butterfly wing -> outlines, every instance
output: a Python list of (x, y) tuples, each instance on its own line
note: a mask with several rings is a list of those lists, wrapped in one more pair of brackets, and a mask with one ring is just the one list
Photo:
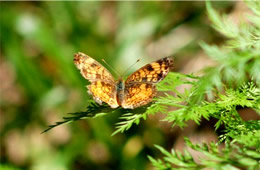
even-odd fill
[(111, 108), (116, 108), (119, 106), (116, 97), (116, 93), (117, 93), (115, 84), (108, 83), (104, 81), (98, 80), (91, 83), (91, 84), (87, 86), (88, 90), (88, 93), (92, 95), (95, 101), (101, 105), (102, 103), (103, 102), (104, 102), (110, 105)]
[(123, 108), (128, 108), (132, 109), (147, 104), (152, 101), (152, 99), (156, 94), (156, 89), (155, 85), (159, 82), (163, 80), (173, 66), (173, 62), (172, 58), (166, 57), (146, 65), (135, 72), (129, 76), (125, 82), (124, 100), (121, 104)]
[(80, 71), (83, 77), (91, 82), (93, 82), (97, 80), (100, 80), (112, 83), (113, 84), (115, 83), (114, 79), (110, 72), (108, 70), (95, 60), (84, 53), (79, 52), (74, 55), (74, 62), (76, 66)]
[(115, 108), (119, 106), (116, 99), (116, 92), (117, 94), (115, 81), (113, 77), (109, 71), (94, 59), (83, 53), (79, 52), (74, 55), (74, 62), (76, 66), (80, 71), (80, 72), (84, 78), (90, 81), (92, 83), (86, 88), (88, 88), (88, 92), (92, 95), (94, 99), (97, 103), (102, 104), (102, 102), (104, 102), (108, 104), (113, 108)]
[(167, 57), (160, 59), (151, 63), (146, 65), (143, 67), (139, 69), (128, 77), (126, 81), (126, 85), (128, 85), (134, 83), (148, 83), (155, 84), (159, 82), (165, 78), (165, 77), (173, 66), (173, 61), (171, 58)]
[(152, 99), (156, 94), (156, 90), (155, 85), (151, 84), (141, 83), (136, 83), (129, 85), (125, 86), (124, 97), (124, 99), (121, 105), (123, 108), (132, 109), (145, 105), (152, 101)]

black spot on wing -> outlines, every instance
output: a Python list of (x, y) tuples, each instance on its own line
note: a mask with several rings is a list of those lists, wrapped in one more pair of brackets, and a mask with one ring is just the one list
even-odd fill
[(94, 62), (92, 63), (91, 63), (90, 67), (96, 67), (98, 65), (94, 63)]
[(142, 80), (142, 82), (147, 82), (147, 77), (143, 77)]
[(158, 60), (157, 62), (160, 66), (161, 65), (166, 61), (164, 57), (163, 59)]
[(152, 66), (149, 64), (147, 67), (148, 72), (149, 71), (153, 71), (154, 70)]

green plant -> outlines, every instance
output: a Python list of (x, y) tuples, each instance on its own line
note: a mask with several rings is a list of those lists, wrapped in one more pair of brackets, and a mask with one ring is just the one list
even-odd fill
[[(116, 130), (113, 135), (128, 130), (134, 124), (138, 125), (142, 119), (146, 119), (148, 115), (159, 113), (165, 114), (163, 121), (171, 122), (173, 126), (177, 126), (184, 127), (189, 119), (199, 124), (202, 118), (208, 120), (212, 117), (218, 120), (215, 125), (216, 131), (222, 124), (225, 128), (224, 133), (220, 135), (218, 143), (203, 144), (201, 145), (193, 144), (186, 138), (186, 144), (191, 148), (204, 154), (206, 157), (199, 162), (195, 162), (190, 154), (186, 150), (183, 155), (177, 151), (173, 150), (169, 152), (157, 145), (155, 146), (165, 155), (163, 159), (156, 159), (148, 155), (148, 157), (156, 169), (169, 169), (173, 167), (183, 169), (190, 168), (194, 169), (209, 168), (224, 169), (229, 168), (234, 169), (239, 168), (256, 169), (260, 168), (259, 164), (260, 158), (260, 121), (256, 120), (244, 121), (241, 117), (238, 112), (239, 107), (252, 109), (259, 114), (260, 108), (260, 79), (259, 75), (260, 71), (260, 2), (246, 2), (253, 13), (247, 17), (248, 21), (237, 25), (231, 22), (225, 15), (221, 15), (212, 8), (210, 3), (206, 3), (209, 19), (211, 20), (213, 27), (227, 38), (226, 42), (220, 47), (213, 45), (209, 45), (201, 42), (201, 46), (211, 59), (217, 62), (216, 66), (207, 68), (203, 70), (204, 74), (200, 77), (192, 75), (185, 75), (177, 73), (170, 73), (164, 81), (157, 85), (158, 91), (167, 91), (164, 96), (154, 99), (154, 103), (149, 106), (134, 110), (123, 110), (124, 114), (120, 118), (121, 121), (116, 125)], [(94, 114), (92, 113), (93, 107), (101, 108), (95, 105), (90, 105), (86, 111), (71, 117), (66, 117), (64, 121), (50, 127), (48, 130), (58, 125), (80, 119), (92, 117), (96, 117), (96, 113), (118, 111), (105, 107), (105, 110), (99, 110)], [(182, 93), (177, 91), (176, 87), (188, 83), (191, 87), (187, 89)], [(224, 149), (219, 149), (219, 144), (225, 144)], [(169, 94), (174, 91), (175, 95)], [(169, 108), (175, 107), (174, 111)]]
[[(223, 169), (229, 168), (230, 169), (244, 168), (249, 169), (260, 169), (260, 120), (243, 121), (237, 111), (239, 107), (254, 109), (259, 115), (260, 107), (259, 69), (260, 63), (260, 2), (246, 2), (254, 14), (247, 17), (250, 23), (243, 23), (239, 26), (234, 24), (224, 16), (219, 15), (212, 7), (210, 3), (207, 3), (208, 14), (214, 28), (228, 38), (225, 44), (221, 47), (201, 43), (202, 49), (213, 59), (219, 63), (213, 68), (207, 68), (204, 75), (198, 79), (198, 81), (192, 82), (192, 87), (185, 93), (176, 97), (170, 96), (158, 100), (161, 104), (165, 104), (179, 102), (185, 102), (184, 106), (180, 106), (177, 110), (169, 112), (166, 116), (165, 121), (171, 122), (183, 127), (185, 121), (192, 120), (199, 124), (200, 119), (203, 117), (207, 119), (212, 116), (218, 120), (215, 126), (216, 131), (223, 124), (225, 128), (224, 134), (220, 135), (218, 143), (202, 144), (201, 145), (193, 144), (186, 138), (186, 144), (191, 148), (204, 154), (205, 158), (201, 159), (199, 163), (194, 161), (191, 155), (186, 150), (183, 155), (177, 151), (168, 152), (160, 146), (155, 146), (166, 156), (162, 159), (155, 159), (149, 156), (148, 157), (154, 166), (158, 169), (168, 169), (174, 167), (181, 169), (191, 168), (194, 169), (208, 168)], [(225, 143), (225, 148), (219, 149), (219, 143)], [(206, 95), (211, 101), (205, 100)]]

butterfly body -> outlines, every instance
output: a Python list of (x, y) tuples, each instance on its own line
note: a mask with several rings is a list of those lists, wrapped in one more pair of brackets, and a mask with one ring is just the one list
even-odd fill
[(165, 78), (173, 64), (172, 59), (167, 57), (156, 61), (146, 65), (138, 70), (132, 74), (125, 80), (119, 78), (117, 82), (115, 80), (108, 70), (101, 65), (97, 61), (83, 53), (75, 53), (74, 62), (76, 66), (80, 71), (84, 78), (85, 78), (91, 82), (91, 84), (87, 86), (89, 94), (91, 94), (96, 102), (100, 104), (104, 102), (108, 104), (113, 108), (116, 108), (120, 106), (124, 108), (131, 109), (142, 106), (149, 103), (156, 94), (156, 89), (155, 85), (159, 82)]
[(120, 78), (117, 83), (117, 101), (119, 105), (121, 105), (124, 99), (124, 94), (125, 86), (125, 82)]

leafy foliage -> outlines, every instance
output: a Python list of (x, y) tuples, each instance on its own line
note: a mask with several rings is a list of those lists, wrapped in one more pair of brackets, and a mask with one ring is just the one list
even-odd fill
[[(217, 66), (213, 68), (208, 68), (203, 76), (196, 82), (192, 82), (192, 87), (184, 98), (170, 96), (172, 100), (161, 98), (161, 104), (173, 103), (177, 101), (184, 103), (184, 107), (175, 106), (177, 110), (171, 111), (167, 114), (165, 120), (181, 126), (185, 125), (184, 122), (188, 120), (194, 120), (197, 124), (203, 116), (205, 118), (213, 117), (218, 119), (215, 128), (217, 129), (223, 124), (225, 128), (225, 133), (219, 136), (219, 141), (216, 145), (215, 143), (205, 144), (193, 144), (186, 138), (186, 144), (193, 149), (205, 155), (199, 162), (195, 162), (190, 153), (186, 151), (182, 154), (174, 150), (170, 153), (161, 147), (156, 145), (156, 146), (164, 155), (163, 160), (159, 159), (155, 159), (148, 155), (148, 157), (154, 166), (158, 169), (170, 169), (175, 166), (181, 169), (189, 168), (196, 169), (206, 168), (227, 169), (225, 168), (234, 169), (240, 168), (253, 169), (259, 169), (260, 151), (260, 120), (255, 120), (243, 121), (237, 111), (237, 107), (250, 108), (255, 110), (259, 115), (260, 105), (259, 71), (260, 59), (260, 29), (259, 25), (260, 21), (260, 2), (247, 2), (249, 8), (254, 12), (255, 16), (249, 16), (248, 18), (251, 23), (244, 23), (238, 26), (231, 22), (225, 15), (221, 16), (212, 8), (210, 3), (206, 4), (210, 20), (211, 20), (215, 29), (224, 35), (229, 38), (224, 46), (220, 48), (214, 45), (209, 45), (201, 43), (202, 48), (212, 59), (218, 62)], [(225, 143), (225, 147), (220, 150), (218, 144)], [(207, 95), (210, 101), (205, 101), (205, 95)], [(177, 100), (179, 99), (187, 99), (185, 100)]]
[(172, 149), (170, 153), (160, 146), (156, 145), (154, 146), (164, 155), (163, 159), (155, 159), (150, 156), (147, 156), (152, 163), (157, 169), (173, 169), (172, 166), (179, 167), (174, 169), (201, 169), (205, 168), (224, 169), (237, 169), (237, 167), (249, 169), (260, 169), (259, 165), (260, 153), (249, 148), (243, 147), (239, 147), (235, 145), (225, 145), (225, 148), (219, 149), (217, 145), (213, 141), (209, 144), (204, 143), (202, 144), (194, 144), (187, 138), (185, 138), (186, 143), (190, 148), (203, 154), (203, 158), (202, 156), (199, 163), (198, 163), (193, 159), (191, 154), (186, 150), (184, 150), (184, 153), (181, 153)]

